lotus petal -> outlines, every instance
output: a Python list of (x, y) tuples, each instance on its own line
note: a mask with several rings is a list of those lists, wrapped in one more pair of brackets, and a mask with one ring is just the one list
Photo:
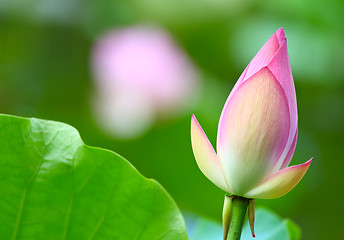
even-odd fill
[(224, 177), (222, 168), (221, 163), (218, 158), (211, 144), (197, 120), (195, 116), (192, 114), (191, 125), (191, 139), (193, 152), (197, 163), (200, 169), (205, 176), (217, 186), (226, 192), (230, 193), (231, 192), (228, 186)]
[(242, 83), (224, 109), (220, 121), (218, 135), (217, 153), (222, 165), (224, 173), (230, 188), (235, 195), (241, 196), (255, 186), (264, 179), (274, 166), (275, 161), (281, 154), (285, 147), (289, 134), (289, 113), (287, 101), (283, 89), (267, 66)]
[(289, 167), (281, 170), (268, 178), (255, 188), (248, 192), (244, 197), (253, 198), (268, 199), (272, 199), (280, 197), (284, 195), (294, 188), (297, 184), (302, 178), (306, 172), (311, 163), (313, 158), (306, 162), (306, 163), (294, 166)]
[(285, 93), (288, 103), (290, 123), (289, 136), (284, 150), (279, 159), (277, 159), (276, 164), (275, 171), (278, 171), (281, 167), (289, 151), (292, 146), (297, 129), (298, 118), (297, 113), (297, 106), (295, 88), (288, 55), (286, 40), (284, 39), (279, 49), (271, 61), (268, 66), (274, 75), (281, 85)]
[(298, 133), (298, 129), (297, 129), (291, 146), (287, 155), (280, 169), (284, 169), (284, 168), (288, 167), (289, 164), (295, 151), (297, 141)]

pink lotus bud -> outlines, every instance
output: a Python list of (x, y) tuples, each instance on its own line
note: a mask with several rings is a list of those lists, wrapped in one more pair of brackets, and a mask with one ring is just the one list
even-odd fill
[(227, 192), (238, 196), (267, 199), (280, 197), (294, 188), (304, 175), (312, 160), (300, 165), (288, 167), (296, 146), (297, 136), (297, 109), (295, 89), (289, 61), (284, 30), (281, 28), (270, 38), (253, 59), (246, 68), (235, 85), (228, 98), (223, 109), (219, 122), (217, 140), (217, 155), (194, 115), (191, 121), (191, 137), (193, 150), (198, 166), (208, 179), (220, 188)]

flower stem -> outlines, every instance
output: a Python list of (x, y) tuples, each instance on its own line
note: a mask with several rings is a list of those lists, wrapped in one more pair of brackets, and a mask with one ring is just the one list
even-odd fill
[(246, 213), (250, 200), (250, 199), (245, 198), (237, 196), (233, 196), (231, 207), (231, 213), (229, 231), (228, 230), (227, 240), (240, 240), (243, 225)]

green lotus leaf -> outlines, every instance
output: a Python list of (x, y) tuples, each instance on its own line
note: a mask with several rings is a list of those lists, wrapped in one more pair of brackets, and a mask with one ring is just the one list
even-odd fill
[(76, 129), (68, 125), (62, 123), (31, 118), (22, 118), (0, 114), (0, 240), (7, 240), (109, 240), (132, 240), (187, 239), (187, 234), (182, 216), (175, 203), (165, 190), (155, 181), (144, 177), (125, 159), (113, 152), (106, 150), (85, 145), (82, 141)]

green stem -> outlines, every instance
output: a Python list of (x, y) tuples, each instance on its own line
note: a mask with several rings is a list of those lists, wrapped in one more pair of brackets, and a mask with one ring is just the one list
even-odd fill
[(247, 209), (249, 205), (250, 199), (245, 198), (237, 196), (233, 196), (230, 215), (231, 213), (229, 231), (227, 236), (227, 240), (240, 240), (243, 225)]

